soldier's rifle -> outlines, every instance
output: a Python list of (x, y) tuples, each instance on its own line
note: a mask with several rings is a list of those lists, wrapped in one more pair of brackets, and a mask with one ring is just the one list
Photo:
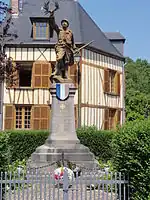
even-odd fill
[(81, 50), (88, 46), (95, 41), (93, 40), (89, 42), (81, 47), (74, 51), (73, 48), (66, 44), (64, 45), (72, 51), (74, 56), (79, 53), (80, 53)]
[(93, 40), (91, 41), (79, 48), (73, 53), (75, 57), (76, 53), (77, 54), (83, 49), (88, 46), (95, 41)]

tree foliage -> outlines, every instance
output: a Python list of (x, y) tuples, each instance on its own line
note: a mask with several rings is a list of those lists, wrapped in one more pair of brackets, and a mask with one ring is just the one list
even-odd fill
[(13, 23), (12, 18), (11, 9), (7, 7), (5, 3), (4, 2), (0, 8), (0, 10), (4, 15), (5, 16), (3, 21), (0, 24), (0, 81), (3, 81), (5, 78), (9, 86), (12, 86), (16, 84), (16, 74), (19, 67), (19, 66), (14, 63), (12, 58), (7, 56), (5, 53), (5, 49), (6, 43), (11, 41), (17, 38), (17, 34), (15, 32), (11, 30)]
[(148, 197), (150, 193), (150, 119), (146, 120), (143, 120), (128, 122), (121, 128), (117, 130), (117, 131), (113, 138), (112, 146), (114, 153), (113, 160), (114, 166), (116, 170), (129, 175), (130, 187), (131, 199), (138, 200), (148, 200)]
[(125, 71), (126, 81), (126, 95), (125, 99), (126, 105), (126, 113), (127, 119), (128, 121), (132, 121), (134, 120), (148, 118), (149, 115), (150, 117), (150, 64), (145, 60), (137, 59), (135, 62), (129, 58), (127, 58), (126, 61)]

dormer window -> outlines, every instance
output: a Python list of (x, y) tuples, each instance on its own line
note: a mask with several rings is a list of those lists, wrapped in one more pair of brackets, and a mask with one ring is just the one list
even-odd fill
[(34, 33), (34, 39), (43, 39), (41, 40), (45, 39), (44, 40), (49, 38), (49, 27), (47, 22), (35, 22), (34, 28), (35, 30), (34, 31), (35, 35)]
[(46, 18), (31, 18), (32, 26), (32, 33), (31, 37), (35, 40), (48, 40), (49, 38), (49, 26), (48, 19)]

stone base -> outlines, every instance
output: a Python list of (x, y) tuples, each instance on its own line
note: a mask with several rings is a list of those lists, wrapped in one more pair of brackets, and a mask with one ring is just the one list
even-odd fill
[(61, 100), (59, 94), (59, 99), (56, 93), (56, 84), (52, 84), (50, 91), (52, 96), (52, 102), (51, 121), (50, 128), (51, 126), (50, 134), (44, 145), (40, 146), (36, 150), (31, 156), (31, 160), (28, 165), (28, 168), (43, 168), (57, 162), (62, 159), (62, 152), (64, 155), (64, 160), (68, 160), (71, 163), (79, 167), (92, 169), (97, 167), (97, 162), (94, 157), (93, 153), (91, 153), (89, 149), (81, 144), (77, 136), (75, 128), (74, 102), (74, 97), (76, 90), (74, 84), (70, 83), (62, 83), (66, 85), (62, 89), (63, 95), (66, 94), (66, 100)]
[(63, 142), (60, 149), (60, 146), (57, 147), (52, 145), (48, 146), (48, 144), (45, 144), (37, 148), (35, 152), (31, 155), (31, 161), (28, 165), (28, 168), (32, 169), (35, 168), (39, 169), (42, 168), (49, 166), (53, 163), (57, 163), (58, 161), (62, 160), (62, 153), (64, 153), (64, 159), (65, 161), (69, 161), (72, 164), (84, 169), (85, 168), (91, 170), (89, 169), (97, 168), (98, 166), (98, 161), (95, 160), (94, 154), (90, 152), (89, 148), (79, 143), (75, 144), (74, 147), (75, 148), (68, 148), (68, 145), (62, 147), (65, 143)]
[(65, 79), (58, 75), (51, 75), (50, 79), (52, 83), (72, 83), (72, 79), (68, 78)]

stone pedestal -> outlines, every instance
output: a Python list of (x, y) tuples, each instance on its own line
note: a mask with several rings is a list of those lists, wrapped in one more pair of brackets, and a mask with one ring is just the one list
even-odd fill
[[(78, 166), (85, 167), (91, 169), (96, 167), (97, 166), (97, 162), (94, 157), (93, 153), (90, 152), (88, 148), (81, 144), (77, 136), (75, 129), (74, 103), (74, 97), (76, 90), (76, 89), (72, 83), (65, 83), (63, 89), (64, 90), (60, 92), (56, 90), (56, 85), (58, 86), (57, 84), (53, 84), (50, 90), (52, 97), (52, 103), (50, 129), (50, 134), (44, 145), (41, 146), (37, 148), (35, 152), (31, 155), (31, 160), (30, 165), (31, 169), (33, 167), (39, 168), (37, 167), (43, 167), (54, 162), (56, 162), (61, 159), (62, 153), (64, 153), (64, 159), (69, 161), (77, 165)], [(63, 96), (63, 100), (61, 99)]]

